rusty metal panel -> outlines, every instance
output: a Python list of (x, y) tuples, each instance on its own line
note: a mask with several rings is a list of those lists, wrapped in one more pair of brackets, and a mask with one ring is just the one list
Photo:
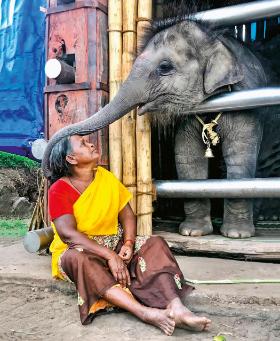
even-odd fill
[(88, 99), (88, 95), (89, 95), (87, 91), (70, 91), (72, 92), (56, 93), (50, 93), (48, 96), (48, 106), (49, 128), (49, 138), (51, 138), (54, 133), (65, 126), (86, 119), (88, 116), (89, 110)]
[[(75, 69), (75, 83), (71, 84), (57, 84), (55, 80), (47, 79), (45, 88), (46, 112), (47, 123), (46, 132), (49, 139), (57, 130), (67, 125), (78, 122), (87, 118), (96, 112), (108, 102), (108, 59), (107, 14), (108, 0), (81, 0), (71, 1), (50, 0), (47, 16), (48, 29), (47, 32), (47, 59), (52, 58), (65, 58), (65, 56), (71, 56)], [(97, 145), (100, 155), (100, 164), (108, 167), (108, 127), (91, 135), (90, 140)]]
[[(48, 134), (50, 137), (58, 130), (70, 124), (78, 122), (87, 118), (91, 115), (98, 111), (99, 108), (105, 105), (108, 101), (108, 93), (101, 90), (79, 90), (75, 91), (70, 91), (51, 93), (47, 93), (48, 110), (47, 115), (49, 119)], [(99, 163), (105, 166), (108, 166), (108, 127), (91, 135), (90, 140), (97, 146), (100, 153), (100, 159)]]
[[(47, 58), (54, 58), (59, 57), (63, 54), (72, 55), (76, 69), (75, 76), (75, 83), (89, 82), (92, 89), (103, 89), (108, 91), (108, 59), (107, 14), (97, 8), (82, 7), (74, 10), (54, 13), (48, 16), (49, 24)], [(47, 86), (51, 86), (56, 84), (56, 80), (47, 80)]]

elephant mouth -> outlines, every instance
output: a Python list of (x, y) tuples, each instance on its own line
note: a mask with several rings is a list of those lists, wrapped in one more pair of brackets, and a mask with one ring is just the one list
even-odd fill
[(155, 101), (152, 101), (152, 102), (140, 104), (138, 107), (138, 115), (141, 116), (145, 114), (145, 113), (157, 111), (158, 109), (155, 104)]

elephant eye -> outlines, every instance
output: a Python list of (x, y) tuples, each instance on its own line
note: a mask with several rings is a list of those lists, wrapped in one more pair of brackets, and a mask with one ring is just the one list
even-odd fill
[(159, 65), (157, 69), (157, 74), (161, 76), (169, 75), (175, 72), (175, 68), (172, 63), (171, 61), (165, 60), (159, 64)]

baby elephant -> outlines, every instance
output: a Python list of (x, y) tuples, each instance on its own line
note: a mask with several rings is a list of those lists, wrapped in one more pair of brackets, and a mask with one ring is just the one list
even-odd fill
[[(156, 120), (164, 125), (170, 123), (180, 116), (181, 122), (175, 138), (175, 154), (176, 166), (179, 179), (208, 179), (208, 160), (205, 155), (211, 156), (211, 144), (221, 143), (228, 179), (253, 178), (255, 174), (257, 158), (262, 137), (262, 125), (260, 111), (238, 111), (195, 116), (188, 114), (190, 110), (210, 96), (223, 92), (257, 88), (266, 84), (266, 76), (260, 63), (253, 53), (241, 43), (234, 38), (209, 29), (201, 24), (190, 21), (185, 21), (170, 27), (162, 28), (149, 42), (139, 60), (143, 59), (143, 68), (149, 69), (145, 73), (149, 101), (139, 110), (146, 112), (161, 111), (153, 115)], [(253, 236), (255, 231), (253, 221), (253, 201), (246, 199), (225, 199), (224, 206), (224, 217), (221, 232), (224, 236), (235, 238), (245, 238)], [(189, 199), (184, 202), (185, 219), (180, 225), (180, 231), (181, 235), (198, 236), (210, 234), (213, 230), (210, 214), (210, 199)], [(205, 123), (209, 123), (208, 128), (203, 130)], [(202, 138), (202, 129), (205, 135)]]

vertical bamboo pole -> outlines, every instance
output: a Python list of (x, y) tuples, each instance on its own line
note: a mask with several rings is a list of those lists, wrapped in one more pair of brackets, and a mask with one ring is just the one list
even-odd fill
[[(133, 198), (130, 203), (135, 214), (136, 212), (136, 171), (135, 136), (135, 109), (122, 118), (122, 146), (123, 168), (123, 182), (133, 195)], [(122, 71), (123, 80), (126, 79), (130, 71), (136, 55), (136, 27), (137, 5), (137, 0), (123, 0), (123, 48)]]
[[(145, 115), (141, 116), (136, 115), (136, 130), (137, 164), (137, 216), (137, 235), (152, 235), (152, 180), (151, 165), (151, 130), (149, 117)], [(138, 5), (137, 41), (139, 43), (146, 27), (150, 24), (150, 20), (152, 17), (152, 0), (139, 0)]]
[[(115, 96), (119, 89), (122, 82), (122, 8), (122, 0), (109, 0), (108, 5), (108, 16), (109, 38), (109, 73), (110, 95), (110, 101)], [(113, 123), (109, 127), (109, 157), (110, 169), (120, 181), (122, 178), (122, 122), (121, 119)]]

